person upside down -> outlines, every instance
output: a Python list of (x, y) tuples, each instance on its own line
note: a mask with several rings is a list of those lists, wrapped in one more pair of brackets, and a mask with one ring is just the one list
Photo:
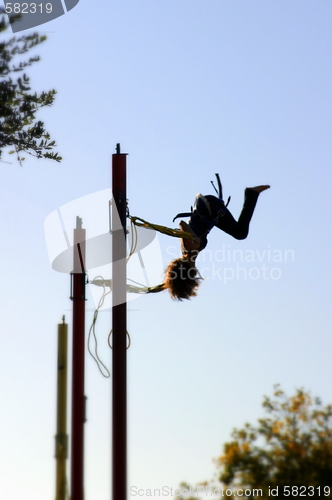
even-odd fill
[(191, 212), (178, 214), (173, 220), (179, 217), (190, 216), (188, 223), (181, 220), (179, 224), (181, 230), (192, 234), (196, 237), (192, 240), (186, 239), (181, 239), (181, 243), (182, 257), (172, 260), (167, 267), (164, 285), (164, 289), (168, 289), (173, 299), (181, 300), (190, 298), (197, 295), (197, 290), (199, 286), (201, 278), (199, 272), (196, 267), (195, 262), (198, 255), (207, 245), (207, 236), (214, 226), (238, 240), (242, 240), (247, 237), (249, 230), (249, 225), (260, 193), (271, 187), (268, 185), (262, 185), (245, 189), (243, 207), (237, 222), (234, 218), (222, 199), (222, 189), (218, 173), (216, 175), (219, 187), (218, 196), (197, 194), (195, 200), (194, 206)]

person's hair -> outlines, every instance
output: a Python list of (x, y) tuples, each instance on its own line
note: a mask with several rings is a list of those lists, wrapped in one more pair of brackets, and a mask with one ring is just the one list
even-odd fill
[(200, 279), (198, 271), (195, 266), (191, 266), (186, 256), (181, 258), (177, 258), (170, 262), (166, 270), (165, 282), (164, 285), (169, 291), (172, 298), (180, 301), (184, 299), (189, 299), (192, 297), (197, 295), (197, 290), (199, 285)]

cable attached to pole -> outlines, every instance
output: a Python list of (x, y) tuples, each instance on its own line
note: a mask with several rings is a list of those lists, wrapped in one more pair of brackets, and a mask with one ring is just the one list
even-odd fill
[[(100, 358), (98, 354), (98, 342), (96, 332), (96, 324), (99, 312), (104, 303), (106, 296), (112, 292), (110, 285), (108, 290), (110, 291), (106, 292), (106, 287), (105, 280), (103, 280), (102, 276), (98, 276), (91, 282), (99, 281), (102, 283), (103, 289), (103, 293), (100, 299), (97, 307), (94, 313), (93, 319), (88, 335), (88, 341), (87, 343), (88, 347), (88, 351), (96, 363), (101, 374), (106, 378), (110, 378), (110, 372), (109, 370)], [(94, 354), (90, 348), (91, 340), (92, 335), (95, 341)]]

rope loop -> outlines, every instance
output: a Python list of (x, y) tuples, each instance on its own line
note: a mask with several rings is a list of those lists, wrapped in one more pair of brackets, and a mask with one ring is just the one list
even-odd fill
[[(113, 347), (111, 343), (111, 338), (113, 331), (113, 329), (111, 329), (110, 333), (109, 331), (108, 340), (108, 344), (111, 349), (113, 349)], [(127, 344), (126, 349), (130, 349), (129, 348), (131, 345), (131, 339), (130, 335), (128, 331), (126, 331), (126, 333), (128, 340), (128, 346)]]

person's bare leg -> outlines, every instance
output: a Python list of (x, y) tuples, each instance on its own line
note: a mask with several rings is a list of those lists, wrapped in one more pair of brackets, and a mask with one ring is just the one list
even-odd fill
[(249, 230), (249, 226), (256, 204), (258, 198), (261, 192), (269, 188), (269, 185), (261, 185), (245, 189), (245, 195), (243, 207), (237, 222), (226, 207), (222, 207), (223, 214), (217, 217), (216, 227), (231, 235), (236, 239), (241, 240), (246, 238)]

